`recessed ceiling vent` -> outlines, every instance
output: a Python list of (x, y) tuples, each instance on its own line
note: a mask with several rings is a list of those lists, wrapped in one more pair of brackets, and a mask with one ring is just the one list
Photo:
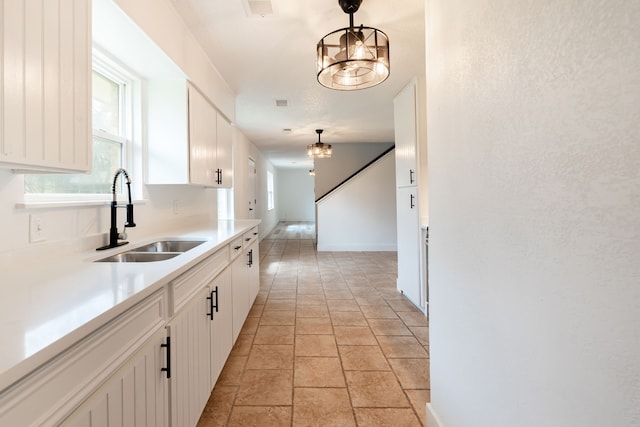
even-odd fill
[(242, 2), (246, 13), (248, 17), (265, 17), (273, 15), (273, 10), (272, 6), (271, 1), (267, 0), (243, 0)]
[(279, 107), (287, 107), (288, 105), (288, 100), (276, 100), (276, 106)]

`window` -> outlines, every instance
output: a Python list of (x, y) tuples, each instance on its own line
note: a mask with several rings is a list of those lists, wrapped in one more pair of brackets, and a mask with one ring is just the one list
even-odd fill
[(273, 173), (269, 171), (267, 171), (267, 206), (268, 210), (273, 210), (274, 208), (274, 184)]
[[(94, 56), (93, 61), (92, 86), (92, 172), (88, 174), (47, 174), (25, 175), (25, 200), (35, 201), (58, 200), (74, 201), (79, 200), (100, 200), (110, 198), (112, 181), (115, 171), (122, 167), (128, 168), (132, 165), (128, 164), (131, 137), (132, 95), (132, 78), (115, 65), (99, 57)], [(121, 188), (116, 189), (121, 192)]]

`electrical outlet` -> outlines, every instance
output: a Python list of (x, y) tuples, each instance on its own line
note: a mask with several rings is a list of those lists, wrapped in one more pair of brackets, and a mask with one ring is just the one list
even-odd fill
[(31, 243), (40, 242), (46, 240), (45, 233), (46, 229), (44, 220), (42, 216), (34, 214), (30, 214), (30, 229), (29, 240)]

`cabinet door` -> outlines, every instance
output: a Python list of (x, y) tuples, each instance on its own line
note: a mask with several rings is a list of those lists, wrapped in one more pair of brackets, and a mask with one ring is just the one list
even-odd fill
[(125, 425), (151, 427), (169, 426), (168, 413), (168, 382), (161, 368), (165, 366), (166, 360), (160, 345), (165, 341), (166, 331), (162, 329), (151, 337), (148, 343), (124, 366), (114, 374), (108, 382), (99, 389), (68, 418), (63, 422), (61, 426), (88, 427), (102, 426), (112, 427)]
[(396, 186), (400, 186), (417, 185), (417, 122), (416, 118), (417, 106), (417, 85), (414, 80), (398, 94), (394, 100), (394, 119), (396, 170)]
[(398, 279), (397, 284), (398, 290), (402, 292), (415, 304), (420, 306), (421, 297), (420, 274), (420, 230), (418, 210), (417, 187), (402, 187), (397, 189), (397, 245), (398, 267)]
[(0, 165), (26, 169), (58, 171), (89, 171), (91, 166), (91, 0), (68, 1), (60, 0), (35, 1), (5, 0), (0, 3), (0, 41)]
[(233, 183), (233, 169), (232, 158), (233, 136), (233, 130), (231, 124), (217, 111), (217, 127), (216, 150), (216, 171), (219, 170), (220, 174), (219, 181), (216, 185), (221, 188), (231, 188)]
[(250, 309), (249, 302), (248, 266), (248, 257), (246, 252), (244, 252), (233, 261), (232, 266), (232, 290), (233, 312), (233, 342), (235, 343), (245, 321)]
[(260, 283), (259, 260), (259, 244), (257, 239), (249, 246), (250, 262), (248, 269), (248, 288), (249, 300), (248, 304), (250, 309), (254, 302), (259, 291)]
[(171, 411), (171, 427), (191, 427), (196, 425), (209, 397), (211, 389), (210, 384), (210, 321), (207, 315), (209, 303), (207, 299), (210, 290), (206, 286), (192, 298), (168, 325), (168, 330), (171, 341), (171, 377), (170, 381)]
[(201, 93), (194, 88), (190, 86), (188, 91), (189, 119), (189, 179), (190, 183), (208, 186), (215, 186), (217, 177), (215, 169), (216, 145), (216, 110)]
[(213, 388), (232, 348), (233, 344), (233, 312), (232, 299), (231, 274), (229, 270), (225, 270), (210, 284), (210, 291), (214, 293), (212, 296), (212, 301), (216, 307), (213, 312), (211, 324), (211, 338), (210, 342), (211, 348), (211, 388)]

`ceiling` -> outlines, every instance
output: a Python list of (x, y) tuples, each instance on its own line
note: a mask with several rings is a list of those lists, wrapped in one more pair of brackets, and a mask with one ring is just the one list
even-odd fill
[[(236, 94), (236, 125), (277, 168), (312, 168), (314, 163), (306, 157), (306, 145), (317, 141), (316, 129), (323, 129), (322, 142), (333, 144), (350, 143), (393, 142), (393, 98), (412, 78), (423, 75), (425, 66), (424, 31), (424, 0), (404, 0), (397, 2), (386, 0), (364, 0), (354, 18), (354, 24), (375, 27), (385, 32), (390, 41), (391, 75), (386, 81), (372, 88), (347, 92), (328, 89), (316, 82), (316, 43), (329, 32), (349, 26), (349, 16), (343, 12), (336, 0), (172, 0), (175, 6), (222, 76)], [(270, 6), (274, 13), (263, 16), (252, 14), (250, 10)], [(287, 100), (288, 107), (276, 106), (276, 100)]]

